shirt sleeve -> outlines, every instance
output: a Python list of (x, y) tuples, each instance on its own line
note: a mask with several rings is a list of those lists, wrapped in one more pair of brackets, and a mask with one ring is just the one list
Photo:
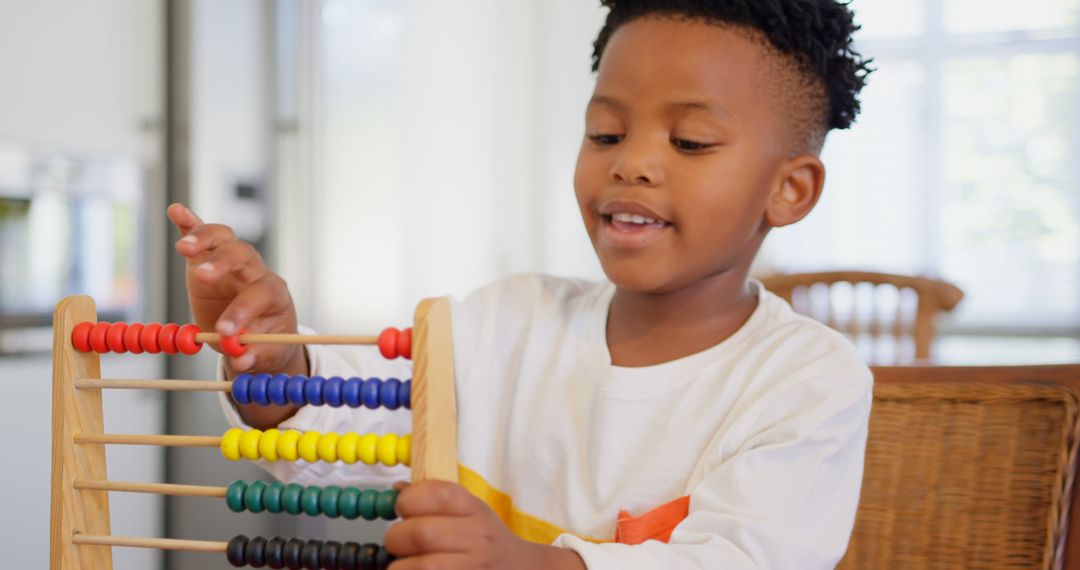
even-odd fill
[(714, 452), (703, 478), (690, 492), (689, 514), (674, 530), (668, 544), (650, 540), (638, 545), (594, 544), (565, 533), (553, 545), (576, 550), (590, 570), (641, 569), (834, 569), (846, 551), (860, 494), (869, 412), (872, 400), (872, 379), (868, 370), (849, 374), (818, 377), (795, 383), (776, 394), (752, 422), (751, 435), (728, 457)]
[[(349, 432), (405, 435), (411, 431), (411, 414), (402, 407), (396, 410), (321, 406), (307, 406), (300, 407), (296, 414), (279, 425), (278, 429), (342, 433)], [(393, 482), (409, 480), (409, 469), (404, 466), (367, 465), (361, 462), (350, 465), (340, 462), (330, 463), (320, 462), (316, 463), (260, 460), (254, 462), (278, 480), (303, 484), (389, 487)], [(310, 345), (306, 348), (311, 369), (310, 374), (324, 376), (396, 378), (403, 380), (411, 378), (412, 370), (411, 361), (404, 359), (386, 360), (372, 346), (338, 347)], [(229, 397), (222, 392), (219, 399), (227, 421), (234, 427), (250, 429), (243, 421)], [(300, 327), (300, 334), (314, 334), (311, 329)], [(219, 365), (219, 379), (224, 377), (224, 365)]]

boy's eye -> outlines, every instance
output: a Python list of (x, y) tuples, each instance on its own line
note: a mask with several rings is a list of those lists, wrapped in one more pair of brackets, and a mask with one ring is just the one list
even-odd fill
[(596, 134), (594, 135), (589, 135), (589, 139), (596, 144), (603, 146), (608, 146), (616, 144), (621, 141), (623, 137), (622, 135), (602, 134)]
[(692, 141), (686, 139), (672, 138), (672, 144), (681, 150), (688, 151), (698, 151), (707, 149), (716, 145), (712, 144)]

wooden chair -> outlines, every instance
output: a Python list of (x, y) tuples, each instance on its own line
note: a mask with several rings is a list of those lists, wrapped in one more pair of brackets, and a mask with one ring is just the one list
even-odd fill
[(1080, 496), (1074, 489), (1080, 424), (1080, 365), (1015, 367), (875, 367), (875, 387), (862, 496), (849, 549), (840, 569), (1036, 569), (1080, 569), (1080, 527), (1067, 524)]
[(935, 334), (935, 319), (939, 313), (951, 311), (965, 296), (960, 289), (946, 282), (920, 277), (868, 272), (838, 271), (830, 272), (770, 275), (761, 279), (766, 288), (791, 303), (795, 311), (816, 319), (846, 334), (858, 345), (870, 362), (881, 364), (909, 363), (913, 361), (927, 361), (931, 356), (931, 347)]

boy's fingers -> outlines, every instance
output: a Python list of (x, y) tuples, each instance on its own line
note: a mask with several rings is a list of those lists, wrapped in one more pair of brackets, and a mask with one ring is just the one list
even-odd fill
[(396, 504), (396, 511), (398, 515), (404, 518), (434, 515), (451, 516), (465, 516), (477, 513), (481, 504), (479, 500), (458, 484), (443, 481), (432, 480), (411, 484), (399, 494)]
[(216, 331), (224, 335), (233, 335), (242, 328), (248, 327), (252, 320), (258, 317), (279, 312), (283, 310), (289, 298), (287, 289), (281, 279), (272, 273), (266, 273), (260, 278), (250, 283), (241, 290), (220, 315), (215, 326)]
[(393, 562), (388, 568), (388, 570), (426, 570), (434, 568), (445, 569), (469, 569), (477, 567), (468, 555), (459, 553), (438, 553), (436, 554), (428, 554), (414, 557), (399, 559)]
[(202, 253), (231, 242), (238, 241), (232, 229), (228, 226), (220, 224), (201, 224), (188, 230), (185, 235), (176, 242), (175, 246), (177, 251), (189, 259)]
[(227, 275), (233, 275), (244, 283), (251, 283), (261, 278), (269, 271), (263, 263), (261, 257), (250, 243), (239, 241), (232, 241), (210, 251), (196, 260), (191, 260), (194, 265), (192, 269), (196, 278), (205, 283), (214, 283)]
[(184, 205), (179, 203), (173, 203), (167, 209), (167, 216), (179, 230), (182, 236), (187, 234), (193, 228), (204, 223), (192, 210), (191, 210)]
[(413, 556), (431, 553), (466, 552), (469, 545), (464, 542), (465, 537), (462, 531), (462, 521), (460, 517), (428, 516), (398, 522), (388, 529), (384, 538), (384, 544), (390, 553), (398, 557)]

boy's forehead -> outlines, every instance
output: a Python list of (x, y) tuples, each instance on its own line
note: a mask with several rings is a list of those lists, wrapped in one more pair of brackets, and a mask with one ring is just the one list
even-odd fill
[(628, 96), (667, 105), (679, 104), (725, 115), (737, 114), (742, 106), (753, 101), (755, 91), (761, 85), (762, 59), (770, 55), (761, 42), (755, 41), (750, 32), (730, 26), (687, 20), (649, 16), (624, 24), (612, 36), (601, 58), (597, 78), (596, 101), (602, 104)]

